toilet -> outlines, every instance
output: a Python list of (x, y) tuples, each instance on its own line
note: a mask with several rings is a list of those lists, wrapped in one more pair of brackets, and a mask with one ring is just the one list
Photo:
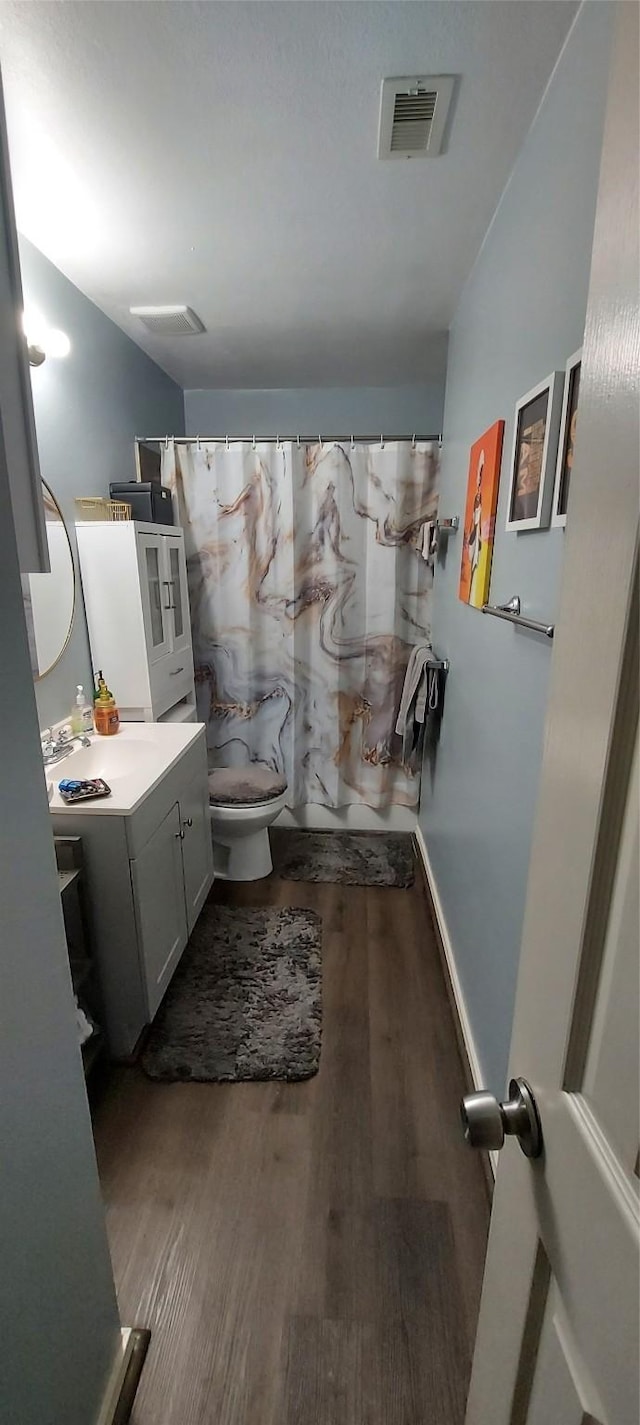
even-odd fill
[(238, 768), (217, 768), (210, 770), (208, 778), (210, 815), (214, 857), (214, 872), (216, 877), (233, 881), (252, 881), (269, 875), (273, 871), (268, 829), (285, 805), (287, 786), (286, 778), (262, 766), (256, 764)]

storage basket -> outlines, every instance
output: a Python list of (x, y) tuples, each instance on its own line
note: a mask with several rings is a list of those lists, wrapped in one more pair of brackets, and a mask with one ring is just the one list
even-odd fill
[(84, 521), (106, 522), (129, 521), (131, 517), (131, 506), (128, 502), (111, 500), (101, 497), (83, 497), (75, 499), (75, 503), (77, 519)]

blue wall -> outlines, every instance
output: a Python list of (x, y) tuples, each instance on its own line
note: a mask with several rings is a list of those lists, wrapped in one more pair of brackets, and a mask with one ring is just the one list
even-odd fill
[[(515, 401), (581, 346), (585, 319), (603, 124), (613, 6), (594, 0), (581, 9), (460, 302), (450, 336), (444, 429), (441, 508), (448, 514), (464, 511), (470, 445), (494, 420), (505, 418), (505, 437), (490, 599), (501, 603), (517, 592), (531, 617), (552, 621), (557, 610), (565, 532), (504, 533)], [(436, 646), (452, 662), (434, 779), (425, 765), (420, 819), (465, 1001), (483, 1080), (496, 1093), (505, 1089), (532, 828), (542, 752), (545, 710), (552, 645), (545, 639), (483, 615), (457, 600), (462, 538), (457, 536), (435, 578), (433, 625)]]
[[(47, 359), (42, 367), (32, 369), (32, 383), (41, 472), (61, 507), (70, 534), (75, 560), (74, 497), (85, 495), (108, 495), (110, 481), (134, 479), (133, 438), (153, 426), (153, 433), (182, 433), (184, 429), (183, 391), (164, 372), (26, 239), (19, 239), (25, 305), (39, 309), (49, 325), (64, 330), (71, 340), (71, 354), (64, 360)], [(81, 595), (78, 591), (73, 632), (65, 653), (55, 668), (35, 685), (41, 729), (69, 714), (77, 682), (91, 687), (91, 663)]]
[(185, 392), (186, 433), (208, 435), (320, 435), (326, 438), (351, 434), (366, 436), (382, 433), (388, 436), (414, 434), (432, 437), (441, 433), (443, 420), (446, 356), (446, 340), (441, 349), (441, 373), (427, 383), (417, 386), (262, 390), (189, 390)]

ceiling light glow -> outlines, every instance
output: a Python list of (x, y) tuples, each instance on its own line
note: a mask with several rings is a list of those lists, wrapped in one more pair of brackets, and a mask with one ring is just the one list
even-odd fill
[(67, 334), (63, 331), (59, 329), (50, 329), (46, 335), (45, 351), (47, 355), (57, 359), (63, 359), (69, 355), (71, 348), (71, 343)]

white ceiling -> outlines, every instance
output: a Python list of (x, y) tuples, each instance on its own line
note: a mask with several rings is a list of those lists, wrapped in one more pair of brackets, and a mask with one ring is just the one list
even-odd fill
[[(8, 0), (0, 5), (0, 58), (4, 73), (18, 226), (67, 276), (185, 387), (265, 387), (393, 384), (426, 379), (442, 348), (428, 338), (446, 329), (575, 13), (574, 0), (380, 0), (277, 0), (194, 3), (190, 0), (102, 3)], [(432, 161), (379, 162), (376, 157), (379, 90), (382, 77), (414, 73), (460, 75), (445, 153)], [(128, 313), (128, 305), (189, 303), (205, 322), (206, 334), (195, 337), (152, 338)]]

